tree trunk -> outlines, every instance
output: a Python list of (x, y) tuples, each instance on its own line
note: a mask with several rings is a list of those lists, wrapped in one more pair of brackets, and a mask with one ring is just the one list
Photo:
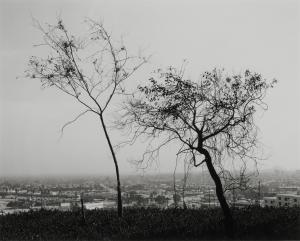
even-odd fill
[(112, 155), (115, 167), (117, 180), (117, 197), (118, 213), (118, 217), (122, 217), (122, 203), (121, 188), (119, 170), (118, 163), (116, 157), (113, 147), (111, 143), (110, 138), (107, 131), (106, 126), (104, 122), (103, 116), (101, 114), (100, 117), (101, 122), (105, 135), (106, 138)]
[(205, 156), (206, 162), (207, 167), (216, 187), (216, 194), (223, 212), (224, 216), (224, 221), (225, 229), (226, 233), (229, 238), (233, 238), (234, 236), (234, 221), (228, 204), (224, 195), (222, 184), (222, 183), (212, 163), (211, 157), (209, 153), (206, 149), (201, 148), (198, 151)]
[(84, 212), (84, 207), (83, 194), (80, 195), (81, 207), (81, 211), (82, 225), (86, 225), (85, 213)]

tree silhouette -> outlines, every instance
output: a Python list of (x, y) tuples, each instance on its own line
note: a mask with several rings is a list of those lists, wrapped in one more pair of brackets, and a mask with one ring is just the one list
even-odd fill
[(102, 24), (87, 18), (88, 33), (83, 37), (76, 37), (70, 34), (61, 19), (56, 25), (47, 25), (44, 27), (36, 20), (34, 20), (35, 25), (41, 32), (45, 41), (37, 46), (47, 46), (49, 51), (47, 57), (40, 57), (32, 56), (29, 61), (29, 68), (26, 72), (28, 77), (40, 79), (43, 87), (53, 87), (70, 96), (84, 107), (84, 111), (63, 126), (62, 133), (66, 126), (73, 123), (86, 113), (92, 113), (99, 117), (101, 126), (104, 132), (112, 157), (115, 167), (117, 181), (118, 215), (122, 217), (122, 201), (119, 168), (115, 152), (108, 132), (106, 120), (104, 114), (112, 102), (114, 96), (120, 94), (124, 94), (124, 81), (131, 77), (147, 60), (143, 57), (133, 56), (129, 55), (126, 48), (122, 43), (116, 44)]
[(156, 159), (161, 148), (173, 142), (177, 142), (181, 144), (176, 155), (182, 155), (184, 159), (188, 158), (195, 168), (205, 163), (215, 184), (217, 197), (223, 211), (225, 228), (228, 236), (232, 237), (234, 233), (234, 224), (232, 215), (224, 194), (224, 182), (233, 177), (223, 164), (225, 160), (240, 161), (245, 164), (249, 158), (255, 159), (257, 140), (257, 128), (254, 122), (254, 115), (257, 109), (266, 110), (266, 105), (263, 101), (267, 91), (275, 84), (276, 80), (268, 82), (259, 74), (247, 70), (242, 74), (230, 76), (226, 76), (223, 70), (216, 69), (204, 73), (199, 81), (195, 82), (184, 78), (184, 71), (170, 67), (166, 71), (158, 70), (154, 72), (154, 77), (151, 77), (149, 85), (139, 87), (138, 96), (129, 100), (124, 109), (126, 118), (120, 125), (124, 127), (129, 125), (134, 130), (133, 141), (142, 135), (157, 140), (158, 146), (145, 152), (141, 162)]

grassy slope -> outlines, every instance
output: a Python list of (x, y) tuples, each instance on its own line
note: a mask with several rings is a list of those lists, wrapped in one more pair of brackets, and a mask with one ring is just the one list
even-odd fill
[[(224, 239), (224, 231), (222, 223), (222, 212), (218, 209), (211, 209), (207, 210), (201, 209), (194, 210), (172, 209), (161, 210), (157, 209), (125, 209), (123, 218), (118, 220), (116, 211), (110, 210), (100, 210), (86, 211), (86, 215), (87, 225), (81, 224), (81, 217), (79, 212), (66, 212), (41, 210), (27, 213), (13, 214), (5, 216), (0, 216), (0, 240), (74, 240), (78, 239), (85, 240), (101, 240), (114, 239), (118, 240), (147, 239), (220, 239)], [(300, 239), (300, 208), (295, 208), (287, 209), (281, 208), (275, 209), (254, 207), (249, 209), (234, 210), (237, 238), (244, 239)]]

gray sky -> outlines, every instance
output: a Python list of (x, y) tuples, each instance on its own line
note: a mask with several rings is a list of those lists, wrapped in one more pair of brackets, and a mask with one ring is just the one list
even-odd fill
[[(0, 84), (0, 174), (53, 174), (114, 173), (114, 167), (102, 132), (98, 120), (91, 115), (83, 118), (65, 131), (63, 138), (59, 139), (61, 126), (76, 115), (82, 109), (73, 100), (52, 89), (41, 90), (39, 81), (15, 77), (23, 75), (29, 56), (38, 55), (44, 51), (31, 46), (41, 42), (41, 34), (32, 25), (31, 15), (41, 22), (55, 23), (57, 16), (61, 15), (68, 29), (78, 34), (85, 28), (83, 24), (84, 16), (103, 21), (107, 29), (111, 30), (115, 38), (124, 36), (127, 48), (136, 51), (140, 48), (153, 55), (150, 65), (144, 68), (136, 75), (137, 79), (146, 80), (150, 71), (155, 67), (179, 66), (185, 58), (189, 62), (187, 72), (190, 77), (197, 77), (204, 71), (217, 67), (225, 67), (229, 73), (238, 73), (246, 68), (260, 73), (267, 78), (277, 78), (279, 82), (278, 86), (270, 92), (266, 100), (270, 108), (265, 114), (258, 117), (258, 124), (260, 128), (260, 140), (264, 145), (265, 154), (270, 158), (260, 163), (259, 168), (300, 169), (300, 95), (299, 72), (300, 41), (299, 37), (300, 23), (300, 8), (299, 1), (285, 0), (279, 1), (243, 0), (177, 1), (171, 0), (159, 1), (150, 0), (107, 1), (35, 0), (0, 0), (0, 53), (1, 59)], [(175, 152), (170, 148), (163, 152), (159, 171), (165, 172), (173, 169)], [(135, 171), (128, 162), (135, 155), (123, 149), (119, 154), (121, 173), (130, 173)], [(119, 137), (114, 134), (114, 143)]]

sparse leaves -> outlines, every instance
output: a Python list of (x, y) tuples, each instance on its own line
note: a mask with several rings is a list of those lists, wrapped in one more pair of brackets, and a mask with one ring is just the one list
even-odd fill
[(87, 112), (91, 112), (97, 115), (100, 120), (107, 142), (109, 146), (116, 169), (118, 201), (118, 216), (122, 217), (122, 203), (121, 188), (118, 165), (116, 157), (107, 129), (103, 114), (111, 102), (112, 98), (118, 94), (124, 94), (125, 90), (121, 84), (137, 71), (148, 60), (140, 57), (129, 56), (126, 49), (123, 44), (116, 47), (111, 37), (102, 24), (89, 19), (85, 22), (89, 25), (89, 32), (86, 43), (75, 37), (68, 32), (62, 20), (60, 18), (55, 26), (49, 25), (46, 27), (41, 26), (39, 22), (35, 21), (37, 28), (42, 32), (44, 39), (43, 47), (45, 45), (49, 47), (49, 55), (43, 58), (31, 57), (29, 61), (29, 66), (26, 77), (40, 79), (43, 87), (53, 87), (71, 96), (86, 109), (75, 118), (75, 119), (65, 124), (62, 129), (78, 120), (82, 116)]
[(139, 68), (147, 61), (133, 56), (128, 56), (127, 50), (123, 44), (115, 48), (114, 43), (102, 24), (89, 19), (86, 22), (90, 29), (89, 31), (90, 41), (83, 42), (80, 37), (77, 38), (69, 34), (62, 20), (60, 18), (56, 25), (47, 25), (45, 28), (36, 21), (37, 28), (42, 32), (45, 43), (42, 45), (47, 45), (50, 51), (48, 56), (43, 58), (32, 56), (28, 62), (29, 66), (27, 73), (27, 77), (40, 79), (43, 87), (54, 87), (72, 96), (78, 100), (87, 108), (95, 113), (100, 114), (105, 110), (114, 95), (124, 93), (124, 89), (120, 84), (127, 79)]
[(238, 75), (226, 76), (223, 70), (212, 69), (212, 71), (204, 73), (199, 81), (195, 82), (184, 78), (182, 74), (170, 66), (165, 72), (160, 69), (154, 72), (154, 76), (149, 79), (149, 84), (144, 86), (139, 86), (140, 100), (133, 100), (128, 103), (127, 110), (128, 123), (136, 127), (140, 135), (144, 134), (151, 138), (154, 135), (158, 136), (163, 133), (176, 140), (180, 141), (185, 147), (181, 154), (184, 155), (188, 154), (192, 163), (202, 156), (195, 151), (203, 148), (207, 149), (213, 155), (215, 164), (223, 171), (223, 159), (239, 160), (250, 159), (256, 160), (255, 151), (257, 141), (256, 137), (257, 131), (253, 118), (256, 111), (260, 109), (265, 111), (266, 105), (263, 100), (269, 88), (273, 87), (276, 81), (269, 82), (261, 77), (261, 75), (247, 70), (242, 74)]

